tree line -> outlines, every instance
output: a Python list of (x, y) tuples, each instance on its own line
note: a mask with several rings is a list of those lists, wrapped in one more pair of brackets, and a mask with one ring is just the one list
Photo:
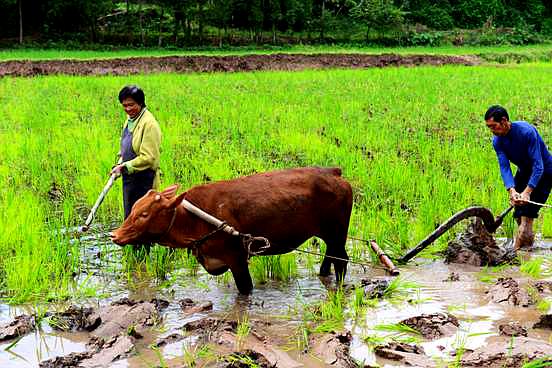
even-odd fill
[[(4, 44), (14, 43), (63, 41), (120, 45), (165, 46), (203, 45), (233, 43), (340, 42), (359, 41), (363, 42), (392, 43), (402, 39), (411, 43), (430, 44), (454, 30), (480, 30), (472, 34), (481, 35), (481, 29), (494, 36), (493, 40), (500, 41), (500, 33), (515, 43), (529, 43), (532, 35), (552, 37), (552, 1), (548, 0), (122, 0), (0, 0), (0, 10), (4, 15), (4, 21), (0, 26), (0, 34)], [(456, 31), (454, 42), (463, 42), (464, 33)]]

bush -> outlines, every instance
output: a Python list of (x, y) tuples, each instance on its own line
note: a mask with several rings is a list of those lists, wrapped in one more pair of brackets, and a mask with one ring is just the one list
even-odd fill
[(440, 46), (448, 43), (446, 39), (446, 32), (434, 31), (416, 32), (408, 32), (404, 42), (405, 46)]

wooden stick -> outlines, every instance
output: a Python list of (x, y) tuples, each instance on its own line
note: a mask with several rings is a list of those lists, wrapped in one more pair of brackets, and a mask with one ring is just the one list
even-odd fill
[(84, 232), (88, 230), (90, 225), (91, 224), (98, 209), (101, 204), (112, 186), (116, 179), (120, 175), (116, 174), (112, 174), (108, 180), (102, 191), (99, 196), (91, 210), (86, 220), (84, 225), (81, 227), (80, 231)]
[(379, 247), (375, 241), (376, 240), (370, 240), (369, 243), (372, 249), (382, 264), (386, 269), (392, 276), (397, 276), (401, 273), (400, 272), (395, 266), (391, 260)]

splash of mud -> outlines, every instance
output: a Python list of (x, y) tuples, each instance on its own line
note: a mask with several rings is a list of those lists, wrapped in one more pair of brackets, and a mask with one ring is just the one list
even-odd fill
[(470, 221), (465, 231), (459, 233), (455, 239), (449, 242), (448, 247), (445, 252), (445, 263), (459, 263), (470, 264), (476, 266), (494, 266), (507, 263), (510, 263), (516, 259), (516, 254), (514, 250), (512, 242), (507, 242), (501, 246), (497, 244), (493, 236), (485, 227), (480, 218)]

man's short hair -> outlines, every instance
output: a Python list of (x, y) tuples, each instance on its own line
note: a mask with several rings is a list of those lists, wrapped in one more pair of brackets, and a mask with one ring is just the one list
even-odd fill
[(492, 118), (495, 122), (501, 122), (503, 117), (505, 117), (509, 122), (509, 117), (508, 113), (506, 109), (499, 105), (494, 105), (490, 107), (489, 107), (485, 114), (484, 119), (486, 121)]
[(124, 87), (123, 87), (119, 93), (118, 98), (120, 103), (122, 103), (124, 99), (131, 97), (129, 98), (131, 98), (142, 107), (146, 107), (145, 102), (145, 96), (143, 90), (139, 87), (135, 85), (128, 85)]

